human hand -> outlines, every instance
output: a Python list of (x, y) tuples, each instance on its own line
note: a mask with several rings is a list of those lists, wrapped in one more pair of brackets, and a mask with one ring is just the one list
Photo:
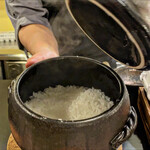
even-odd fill
[(122, 150), (122, 144), (118, 149), (118, 150)]
[(44, 50), (38, 52), (28, 59), (26, 64), (26, 68), (27, 68), (36, 63), (46, 59), (57, 57), (60, 55), (54, 51), (51, 51), (47, 49), (46, 50), (42, 49)]
[(28, 25), (21, 28), (19, 32), (19, 37), (20, 41), (25, 48), (26, 48), (31, 55), (32, 53), (32, 57), (27, 60), (26, 66), (27, 68), (33, 64), (34, 64), (40, 61), (50, 58), (57, 57), (59, 56), (58, 45), (54, 35), (50, 29), (42, 25), (38, 24), (30, 24), (32, 25)]

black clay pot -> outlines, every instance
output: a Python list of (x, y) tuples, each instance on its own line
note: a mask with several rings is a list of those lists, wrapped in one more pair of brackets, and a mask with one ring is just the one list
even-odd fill
[(147, 66), (150, 66), (150, 29), (146, 22), (143, 21), (142, 17), (136, 10), (133, 6), (131, 0), (66, 0), (66, 4), (69, 11), (72, 17), (80, 28), (95, 45), (101, 50), (116, 60), (131, 68), (138, 69), (146, 69)]
[[(59, 57), (57, 58), (49, 59), (36, 64), (32, 66), (26, 70), (15, 80), (13, 80), (9, 89), (9, 98), (8, 102), (9, 106), (9, 118), (11, 130), (14, 137), (16, 141), (22, 150), (108, 150), (115, 149), (126, 140), (128, 139), (136, 127), (137, 122), (137, 118), (136, 113), (133, 107), (130, 107), (130, 103), (128, 93), (124, 84), (119, 76), (110, 68), (94, 60), (82, 57)], [(42, 90), (50, 86), (54, 87), (57, 85), (72, 85), (89, 87), (93, 87), (97, 89), (101, 89), (106, 95), (110, 97), (115, 104), (112, 108), (100, 115), (87, 119), (83, 120), (71, 121), (63, 120), (63, 121), (46, 118), (42, 116), (38, 115), (25, 107), (24, 102), (29, 99), (33, 92), (38, 92), (36, 91)]]

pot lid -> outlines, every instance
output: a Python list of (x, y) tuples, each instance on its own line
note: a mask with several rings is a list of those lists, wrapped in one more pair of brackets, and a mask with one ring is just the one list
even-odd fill
[(71, 15), (75, 21), (82, 30), (93, 43), (108, 55), (112, 57), (116, 60), (126, 65), (131, 68), (137, 69), (141, 69), (145, 68), (150, 65), (150, 30), (148, 25), (143, 21), (141, 16), (137, 12), (136, 8), (131, 3), (124, 0), (70, 0), (66, 0), (66, 4), (69, 11)]

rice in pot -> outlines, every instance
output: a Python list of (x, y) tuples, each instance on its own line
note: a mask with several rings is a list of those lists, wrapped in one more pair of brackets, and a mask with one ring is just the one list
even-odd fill
[(27, 107), (36, 113), (41, 115), (52, 119), (73, 120), (78, 120), (90, 118), (100, 114), (104, 112), (110, 108), (114, 105), (113, 101), (110, 101), (110, 98), (103, 93), (100, 89), (88, 88), (84, 87), (70, 86), (64, 87), (60, 85), (59, 85), (54, 88), (51, 87), (47, 88), (42, 92), (41, 91), (37, 92), (38, 93), (33, 92), (33, 96), (30, 97), (30, 101), (29, 99), (25, 104)]

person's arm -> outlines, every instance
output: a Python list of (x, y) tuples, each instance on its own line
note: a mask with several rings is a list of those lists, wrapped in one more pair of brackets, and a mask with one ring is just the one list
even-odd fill
[(28, 60), (26, 66), (28, 67), (33, 64), (42, 60), (49, 58), (55, 57), (59, 55), (57, 42), (51, 30), (51, 28), (48, 19), (49, 13), (47, 9), (43, 8), (43, 5), (41, 0), (34, 0), (30, 1), (20, 0), (15, 0), (11, 1), (9, 0), (5, 0), (6, 2), (6, 7), (8, 14), (9, 17), (15, 29), (16, 37), (19, 48), (23, 50), (26, 48), (33, 56), (29, 59)]
[(31, 66), (33, 64), (45, 59), (59, 56), (58, 47), (57, 42), (51, 30), (48, 28), (42, 25), (38, 24), (32, 24), (21, 28), (19, 31), (19, 37), (20, 41), (29, 52), (33, 55), (32, 57), (28, 59), (26, 66), (27, 67)]

